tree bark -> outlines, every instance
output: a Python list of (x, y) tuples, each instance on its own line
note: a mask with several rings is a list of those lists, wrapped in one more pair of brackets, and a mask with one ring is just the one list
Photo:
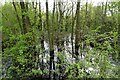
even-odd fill
[(20, 0), (21, 2), (20, 3), (22, 14), (22, 24), (24, 32), (24, 34), (27, 33), (27, 27), (25, 21), (26, 23), (26, 18), (24, 14), (25, 13), (26, 13), (25, 9), (25, 5), (23, 1), (24, 0)]
[(119, 60), (116, 61), (120, 61), (120, 13), (119, 15), (120, 11), (120, 0), (118, 3), (118, 55), (117, 59)]
[(35, 3), (35, 7), (34, 5), (34, 1), (33, 3), (32, 1), (33, 5), (35, 15), (34, 18), (34, 24), (33, 22), (32, 26), (36, 26), (37, 18), (37, 2), (35, 2), (36, 4)]
[(42, 16), (41, 13), (42, 15), (41, 10), (41, 2), (39, 0), (39, 20), (38, 29), (41, 30), (42, 30)]
[(62, 7), (61, 3), (62, 4), (61, 0), (58, 2), (59, 11), (60, 13), (59, 24), (60, 32), (64, 31), (63, 30), (63, 24), (62, 26), (63, 22), (63, 16)]
[(48, 31), (48, 37), (49, 41), (50, 53), (50, 61), (49, 74), (49, 80), (53, 79), (52, 78), (51, 74), (52, 76), (52, 67), (54, 56), (54, 50), (53, 43), (51, 41), (51, 35), (50, 30), (49, 19), (49, 15), (48, 10), (49, 12), (48, 7), (48, 0), (46, 0), (46, 23)]
[(19, 24), (20, 29), (20, 33), (23, 34), (23, 31), (21, 23), (20, 18), (18, 15), (16, 6), (14, 1), (12, 2), (13, 4), (13, 6), (15, 10), (17, 19)]
[(74, 48), (73, 44), (75, 43), (73, 43), (74, 37), (74, 23), (75, 21), (73, 9), (74, 5), (72, 1), (72, 28), (71, 37), (72, 49), (72, 57), (74, 57)]
[(76, 61), (78, 59), (79, 51), (79, 45), (80, 47), (79, 43), (80, 39), (79, 35), (80, 27), (80, 0), (78, 0), (77, 3), (76, 16), (76, 23), (75, 36), (75, 49)]
[(25, 14), (27, 14), (28, 6), (28, 4), (25, 5), (24, 1), (22, 0), (20, 0), (20, 3), (22, 15), (22, 24), (24, 32), (23, 30), (23, 32), (24, 34), (28, 32), (30, 27), (30, 22), (29, 17)]
[[(52, 32), (51, 30), (52, 34), (51, 41), (52, 45), (51, 48), (52, 46), (51, 54), (52, 58), (51, 56), (52, 59), (53, 67), (54, 72), (55, 70), (55, 66), (54, 55), (54, 35), (55, 27), (54, 23), (55, 25), (54, 19), (55, 7), (55, 0), (54, 0), (53, 7), (52, 20)], [(53, 74), (53, 80), (55, 80), (55, 72)]]
[[(63, 19), (64, 15), (62, 5), (63, 7), (63, 2), (61, 0), (58, 2), (59, 14), (60, 12), (59, 19), (59, 26), (58, 24), (59, 29), (58, 32), (59, 30), (58, 35), (59, 33), (58, 40), (58, 52), (61, 52), (61, 55), (63, 50), (64, 45), (64, 41), (62, 37), (63, 29), (64, 31), (63, 26)], [(59, 80), (61, 80), (62, 74), (62, 69), (61, 60), (59, 56), (58, 59), (58, 64), (60, 64), (59, 67), (59, 74), (60, 72), (59, 76)]]
[(87, 13), (88, 15), (88, 1), (86, 0), (86, 4), (85, 15), (85, 21), (83, 25), (83, 27), (87, 26), (85, 25), (88, 24), (88, 19), (87, 21), (88, 16)]

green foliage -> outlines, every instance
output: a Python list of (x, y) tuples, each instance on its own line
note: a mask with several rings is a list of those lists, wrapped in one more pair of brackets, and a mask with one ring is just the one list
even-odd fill
[[(23, 53), (28, 49), (28, 45), (26, 44), (27, 42), (27, 41), (23, 39), (28, 37), (29, 36), (25, 37), (22, 35), (16, 36), (12, 35), (14, 36), (9, 37), (9, 41), (7, 42), (11, 42), (6, 44), (4, 43), (2, 44), (5, 44), (5, 46), (9, 46), (9, 47), (4, 49), (3, 58), (12, 58), (12, 63), (10, 67), (9, 69), (8, 67), (8, 71), (7, 74), (10, 74), (6, 76), (11, 76), (15, 74), (10, 73), (13, 72), (15, 71), (17, 73), (16, 75), (20, 75), (25, 71), (20, 68), (26, 69), (25, 68), (25, 65), (28, 60), (29, 59), (26, 59), (27, 54)], [(20, 65), (18, 65), (19, 63)], [(19, 66), (21, 65), (21, 67)], [(13, 69), (14, 71), (12, 71)]]
[(41, 72), (40, 67), (38, 70), (32, 69), (32, 71), (35, 75), (39, 74), (37, 75), (42, 75), (42, 70)]
[[(68, 74), (68, 79), (72, 79), (73, 77), (73, 79), (90, 78), (118, 78), (119, 76), (118, 68), (116, 68), (120, 65), (113, 65), (115, 64), (111, 63), (111, 60), (109, 56), (110, 56), (114, 55), (116, 59), (116, 54), (119, 54), (116, 51), (115, 47), (116, 45), (116, 40), (117, 32), (111, 32), (103, 34), (99, 34), (95, 35), (94, 33), (98, 33), (99, 29), (96, 29), (89, 33), (92, 33), (85, 36), (86, 40), (85, 39), (84, 43), (88, 44), (88, 47), (90, 43), (93, 43), (94, 47), (95, 48), (89, 49), (91, 48), (86, 49), (87, 54), (86, 54), (84, 59), (79, 60), (79, 62), (73, 64), (73, 63), (68, 66), (65, 72), (65, 74)], [(79, 75), (76, 75), (76, 73), (79, 73)], [(93, 35), (95, 36), (92, 36)], [(79, 72), (76, 72), (77, 71)]]
[[(64, 49), (65, 47), (63, 46), (67, 41), (65, 38), (71, 33), (72, 29), (72, 17), (71, 13), (69, 16), (63, 15), (62, 17), (62, 21), (64, 22), (60, 22), (60, 14), (56, 12), (58, 10), (55, 10), (54, 17), (54, 24), (52, 18), (53, 12), (52, 14), (50, 10), (49, 12), (49, 24), (50, 32), (48, 35), (48, 30), (46, 26), (46, 13), (42, 11), (41, 13), (42, 19), (42, 26), (39, 26), (43, 29), (38, 29), (38, 25), (40, 25), (40, 17), (38, 17), (39, 13), (38, 8), (36, 10), (36, 14), (34, 9), (32, 3), (28, 3), (28, 11), (27, 11), (23, 13), (21, 11), (20, 5), (19, 3), (15, 3), (17, 9), (17, 13), (15, 11), (13, 6), (12, 3), (5, 3), (5, 5), (1, 6), (0, 7), (2, 7), (2, 19), (2, 26), (0, 22), (0, 32), (2, 32), (2, 54), (0, 52), (0, 59), (2, 55), (2, 57), (3, 65), (2, 64), (3, 72), (0, 69), (0, 73), (1, 73), (5, 74), (3, 76), (3, 80), (18, 80), (20, 79), (27, 80), (23, 78), (32, 76), (33, 78), (36, 76), (40, 76), (45, 77), (49, 75), (49, 64), (50, 66), (49, 60), (50, 56), (48, 56), (50, 45), (47, 46), (48, 50), (43, 48), (40, 48), (46, 46), (47, 44), (42, 45), (42, 38), (46, 43), (50, 43), (48, 37), (51, 39), (54, 37), (53, 42), (54, 40), (53, 45), (61, 48), (62, 51), (54, 54), (54, 57), (58, 57), (57, 58), (55, 62), (55, 70), (51, 70), (53, 75), (54, 71), (58, 78), (59, 76), (60, 75), (65, 76), (69, 80), (78, 80), (82, 78), (84, 79), (89, 78), (116, 78), (120, 77), (120, 67), (118, 63), (119, 54), (120, 46), (118, 43), (118, 39), (119, 31), (117, 26), (119, 22), (117, 22), (118, 12), (118, 6), (116, 2), (112, 2), (114, 3), (108, 3), (110, 7), (106, 10), (112, 15), (108, 15), (104, 16), (104, 10), (101, 8), (106, 6), (105, 5), (101, 6), (102, 5), (95, 6), (92, 4), (88, 4), (88, 8), (86, 13), (86, 5), (82, 5), (81, 9), (80, 10), (80, 24), (78, 27), (79, 31), (77, 33), (82, 32), (82, 34), (77, 34), (80, 35), (80, 53), (84, 54), (84, 58), (79, 58), (77, 62), (74, 57), (72, 57), (68, 59), (72, 61), (71, 62), (67, 61), (68, 55), (73, 55), (73, 53), (68, 53), (66, 57), (66, 52)], [(17, 19), (16, 14), (18, 14), (18, 15), (20, 19), (20, 23), (22, 26), (22, 15), (29, 17), (31, 25), (29, 26), (30, 30), (24, 34), (21, 34), (21, 30)], [(73, 31), (73, 35), (75, 33), (74, 28), (75, 30), (76, 22), (75, 20)], [(62, 27), (62, 31), (59, 33), (61, 27)], [(75, 55), (75, 57), (81, 57), (80, 55), (78, 56)], [(64, 44), (61, 44), (63, 39), (64, 43)], [(71, 43), (68, 39), (68, 44), (70, 43), (71, 45)], [(85, 44), (87, 46), (81, 46), (81, 45)], [(105, 18), (104, 22), (103, 23), (103, 18)], [(111, 9), (113, 11), (113, 15), (111, 11)], [(52, 36), (48, 36), (49, 34), (54, 36)], [(70, 48), (68, 52), (71, 52)], [(89, 46), (93, 46), (92, 48)], [(39, 56), (42, 55), (42, 57)], [(46, 60), (46, 62), (43, 61)]]

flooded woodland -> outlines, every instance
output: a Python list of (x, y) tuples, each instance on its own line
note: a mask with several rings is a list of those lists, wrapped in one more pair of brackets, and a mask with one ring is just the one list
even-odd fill
[(0, 25), (0, 38), (1, 50), (0, 57), (1, 55), (0, 64), (1, 62), (0, 69), (0, 79), (3, 80), (85, 80), (89, 79), (94, 80), (104, 80), (108, 79), (113, 80), (119, 80), (120, 76), (120, 13), (120, 1), (116, 0), (112, 1), (108, 0), (109, 1), (101, 1), (96, 3), (88, 0), (34, 0), (36, 1), (30, 0), (12, 0), (10, 1), (6, 1), (0, 5), (0, 14), (1, 18)]

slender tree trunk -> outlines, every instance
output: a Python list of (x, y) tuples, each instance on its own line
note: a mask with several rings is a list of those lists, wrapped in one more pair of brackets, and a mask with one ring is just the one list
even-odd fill
[(44, 62), (43, 60), (45, 53), (44, 49), (45, 51), (44, 43), (44, 33), (45, 21), (43, 24), (44, 27), (42, 29), (41, 34), (42, 32), (41, 38), (41, 42), (42, 54), (41, 52), (42, 58), (42, 73), (44, 69)]
[(106, 19), (107, 7), (107, 1), (105, 5), (104, 13), (103, 16), (104, 14), (103, 18), (103, 22), (106, 27)]
[(79, 52), (79, 48), (80, 44), (79, 46), (80, 39), (79, 35), (80, 27), (80, 0), (78, 0), (77, 4), (76, 15), (76, 23), (75, 36), (75, 49), (76, 61), (78, 58)]
[(88, 1), (86, 0), (86, 4), (85, 15), (85, 20), (83, 24), (83, 27), (87, 26), (85, 25), (89, 23), (87, 23), (88, 19), (87, 21), (88, 17), (87, 19), (88, 15), (87, 16), (88, 12)]
[[(29, 29), (31, 29), (31, 24), (29, 16), (26, 14), (25, 13), (26, 19), (26, 26), (28, 27), (28, 31), (33, 31)], [(29, 2), (25, 2), (25, 5), (26, 9), (25, 10), (27, 14), (28, 12), (29, 7), (28, 6)], [(34, 36), (33, 35), (33, 37), (34, 37)]]
[[(77, 4), (76, 15), (76, 22), (75, 35), (75, 54), (76, 62), (78, 62), (79, 50), (80, 44), (79, 46), (80, 39), (79, 35), (80, 29), (80, 0), (77, 0)], [(76, 66), (76, 78), (78, 75), (78, 68)]]
[(41, 4), (40, 0), (39, 1), (39, 22), (38, 26), (39, 30), (42, 30), (42, 18), (41, 13), (42, 15), (41, 10)]
[[(38, 29), (39, 29), (39, 31), (41, 31), (40, 44), (41, 44), (41, 49), (42, 49), (41, 53), (39, 54), (42, 55), (42, 59), (41, 60), (42, 60), (42, 63), (41, 63), (41, 70), (42, 70), (42, 73), (44, 71), (44, 61), (43, 61), (43, 58), (44, 58), (44, 50), (45, 50), (45, 47), (44, 47), (44, 27), (45, 27), (45, 23), (44, 22), (42, 23), (42, 15), (41, 15), (41, 3), (40, 0), (39, 0), (39, 15), (38, 16), (39, 16)], [(38, 59), (40, 61), (40, 59)], [(36, 4), (37, 4), (37, 3)], [(42, 24), (43, 24), (43, 25)], [(38, 57), (39, 57), (39, 56)], [(42, 77), (43, 77), (43, 76)]]
[(106, 14), (107, 6), (107, 1), (104, 9), (104, 2), (102, 2), (102, 26), (103, 24), (105, 27), (106, 23), (105, 25), (106, 21), (105, 23)]
[(113, 24), (115, 28), (116, 27), (117, 28), (115, 24), (116, 24), (115, 17), (114, 18), (113, 8), (111, 9), (109, 4), (108, 3), (108, 8), (111, 14), (113, 21), (110, 23), (112, 23), (111, 27)]
[(24, 33), (24, 34), (27, 33), (27, 29), (26, 22), (26, 18), (24, 13), (26, 13), (25, 9), (25, 5), (23, 1), (24, 0), (20, 0), (21, 2), (20, 3), (22, 14), (22, 22)]
[(101, 18), (102, 24), (102, 28), (101, 32), (103, 33), (109, 30), (106, 29), (109, 29), (105, 27), (108, 26), (106, 24), (106, 18), (107, 6), (107, 1), (104, 5), (104, 2), (102, 2), (102, 13)]
[(53, 43), (51, 39), (50, 27), (49, 22), (49, 15), (48, 10), (49, 12), (48, 7), (48, 0), (46, 0), (46, 23), (48, 31), (48, 36), (50, 49), (50, 62), (49, 75), (49, 80), (53, 79), (52, 78), (51, 73), (52, 75), (52, 66), (54, 58), (54, 50)]
[(20, 18), (18, 15), (16, 6), (14, 1), (12, 2), (13, 4), (13, 6), (15, 10), (17, 19), (20, 27), (20, 33), (23, 34), (23, 31), (21, 23)]
[(58, 6), (56, 6), (56, 17), (57, 27), (57, 31), (56, 29), (58, 36), (56, 36), (56, 42), (58, 50), (58, 53), (60, 51), (59, 47), (60, 43), (59, 38), (60, 32), (59, 21), (58, 16), (59, 18), (58, 11)]
[(107, 9), (107, 5), (108, 5), (106, 1), (105, 8), (104, 15), (106, 18)]
[(28, 32), (29, 30), (30, 32), (30, 26), (31, 26), (29, 17), (26, 15), (26, 14), (28, 10), (28, 3), (25, 4), (23, 0), (20, 0), (20, 3), (22, 15), (22, 24), (24, 32), (23, 30), (23, 32), (24, 34)]
[(120, 13), (119, 15), (120, 11), (120, 0), (118, 3), (118, 57), (117, 58), (119, 62), (120, 60)]
[(72, 57), (74, 57), (74, 48), (73, 43), (74, 45), (73, 41), (74, 37), (74, 22), (75, 22), (73, 9), (74, 5), (72, 1), (72, 28), (71, 37), (72, 49)]
[[(59, 53), (61, 51), (60, 46), (60, 28), (59, 24), (60, 26), (59, 21), (58, 8), (58, 6), (56, 6), (56, 16), (57, 28), (57, 29), (56, 42), (58, 50)], [(57, 55), (57, 61), (59, 65), (60, 63), (60, 61), (58, 56)], [(59, 76), (58, 74), (58, 78), (59, 80)]]
[(61, 0), (58, 2), (58, 4), (60, 15), (59, 22), (60, 32), (64, 31), (63, 30), (63, 24), (62, 26), (63, 22), (63, 15), (62, 8), (62, 4)]
[[(50, 35), (49, 26), (49, 20), (48, 7), (48, 0), (46, 0), (46, 24), (48, 32), (48, 34), (49, 44), (50, 44)], [(49, 79), (51, 80), (51, 73), (52, 67), (51, 56), (50, 57), (50, 62), (49, 75)], [(49, 46), (50, 50), (51, 49), (51, 45), (50, 45)], [(49, 53), (51, 54), (51, 52)]]
[[(63, 7), (62, 9), (63, 5), (63, 2), (61, 0), (58, 2), (59, 14), (60, 12), (59, 19), (59, 27), (58, 25), (59, 29), (59, 33), (58, 31), (60, 37), (59, 40), (58, 48), (58, 52), (61, 52), (61, 55), (63, 50), (64, 45), (64, 41), (62, 37), (63, 31), (63, 16), (64, 18)], [(59, 74), (60, 72), (59, 76), (59, 80), (61, 80), (62, 74), (62, 69), (61, 60), (58, 56), (58, 63), (60, 64), (59, 67)]]
[(34, 19), (34, 23), (31, 25), (34, 26), (36, 25), (37, 17), (37, 1), (35, 2), (36, 4), (34, 6), (34, 2), (32, 2), (33, 4), (34, 12), (35, 14)]
[[(52, 56), (53, 70), (55, 71), (55, 66), (54, 55), (54, 37), (55, 25), (54, 26), (55, 22), (54, 21), (55, 17), (54, 19), (55, 7), (55, 0), (54, 0), (53, 7), (52, 22), (52, 32), (51, 30), (52, 34), (51, 40), (52, 46), (51, 54), (52, 52), (51, 56)], [(55, 72), (53, 74), (53, 80), (55, 80)]]

